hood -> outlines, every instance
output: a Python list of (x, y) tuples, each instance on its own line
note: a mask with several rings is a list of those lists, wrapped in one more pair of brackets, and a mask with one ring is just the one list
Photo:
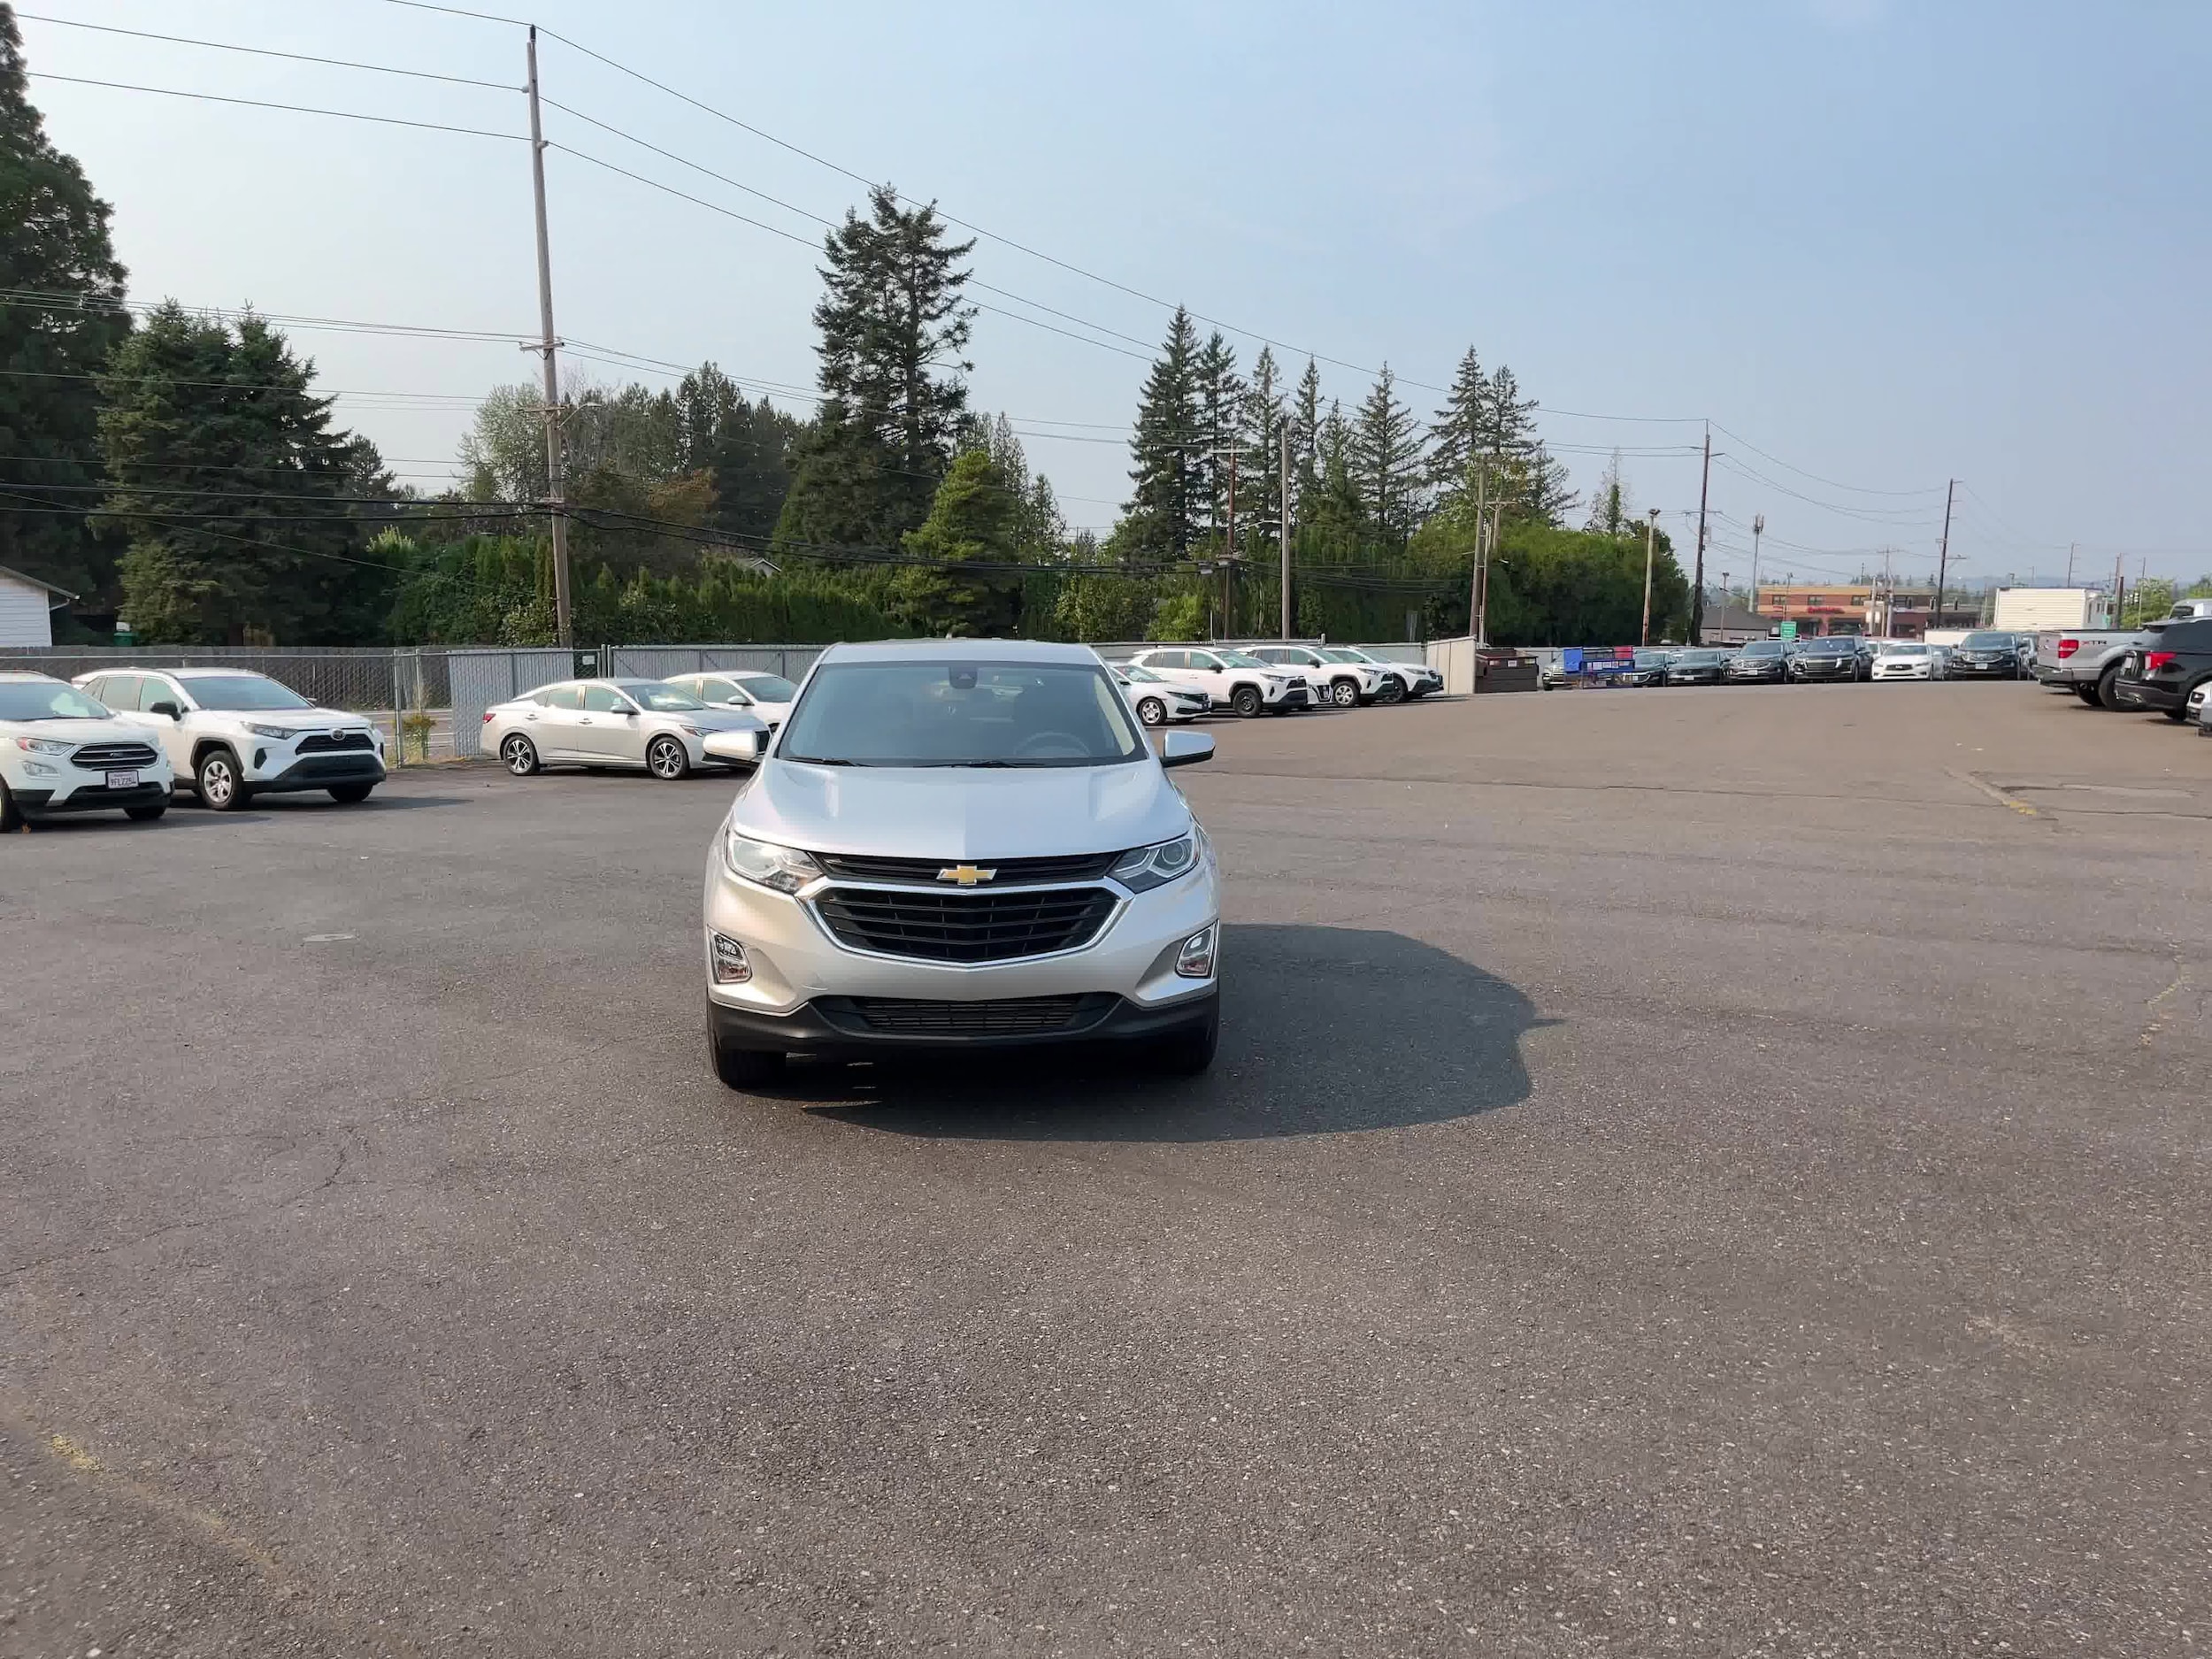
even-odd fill
[(299, 709), (229, 710), (203, 710), (202, 717), (283, 728), (299, 733), (336, 728), (354, 728), (374, 729), (374, 723), (367, 715), (319, 707)]
[(708, 732), (766, 730), (765, 722), (750, 710), (722, 707), (709, 707), (702, 710), (676, 712), (657, 711), (662, 718), (677, 719)]
[(1173, 838), (1188, 831), (1193, 819), (1182, 797), (1156, 763), (1029, 770), (821, 767), (770, 758), (731, 808), (730, 823), (745, 834), (809, 850), (960, 860), (1047, 856), (1118, 850)]
[(89, 718), (50, 719), (32, 721), (0, 721), (0, 728), (12, 736), (49, 740), (78, 744), (126, 741), (145, 745), (150, 739), (147, 731), (118, 720)]

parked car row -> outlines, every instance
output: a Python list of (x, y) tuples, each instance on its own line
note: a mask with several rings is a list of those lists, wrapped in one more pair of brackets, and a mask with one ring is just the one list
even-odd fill
[[(1594, 685), (1617, 687), (1855, 682), (1977, 678), (2020, 679), (2033, 673), (2033, 637), (2004, 631), (1979, 631), (1952, 645), (1839, 635), (1755, 640), (1739, 647), (1639, 649), (1632, 652), (1584, 653), (1581, 677)], [(1561, 664), (1547, 671), (1544, 684), (1554, 686), (1571, 683), (1578, 675)]]
[(0, 674), (0, 828), (68, 814), (115, 809), (144, 821), (160, 818), (175, 792), (187, 789), (217, 812), (240, 810), (257, 795), (323, 790), (344, 804), (364, 802), (386, 777), (383, 739), (361, 715), (320, 707), (266, 675), (226, 668), (116, 669), (79, 676), (73, 684), (29, 672)]
[(1256, 642), (1248, 646), (1163, 646), (1148, 649), (1109, 667), (1146, 725), (1157, 726), (1221, 710), (1247, 718), (1263, 713), (1283, 714), (1325, 706), (1340, 709), (1409, 702), (1442, 689), (1441, 672), (1424, 663), (1398, 662), (1349, 647)]

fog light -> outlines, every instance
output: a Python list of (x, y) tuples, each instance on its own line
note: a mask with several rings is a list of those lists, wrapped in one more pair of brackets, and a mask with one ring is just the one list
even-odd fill
[(40, 776), (50, 776), (57, 775), (57, 767), (37, 761), (26, 761), (21, 764), (23, 771), (28, 775)]
[(743, 948), (739, 942), (717, 933), (710, 936), (710, 947), (714, 980), (719, 984), (744, 983), (752, 979), (752, 970)]
[(1179, 976), (1197, 979), (1210, 978), (1214, 972), (1216, 951), (1215, 938), (1217, 927), (1210, 926), (1184, 941), (1179, 952), (1175, 970)]

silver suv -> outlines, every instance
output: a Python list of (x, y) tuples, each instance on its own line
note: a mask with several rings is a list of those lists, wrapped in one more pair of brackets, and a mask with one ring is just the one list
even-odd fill
[(1169, 732), (1156, 757), (1123, 693), (1092, 651), (1081, 646), (1003, 641), (920, 641), (832, 647), (814, 665), (773, 748), (739, 793), (708, 854), (703, 941), (712, 1066), (732, 1088), (766, 1081), (793, 1052), (847, 1057), (898, 1050), (1102, 1041), (1142, 1044), (1168, 1069), (1194, 1073), (1211, 1064), (1218, 1033), (1218, 886), (1210, 843), (1165, 769), (1210, 758), (1210, 737)]

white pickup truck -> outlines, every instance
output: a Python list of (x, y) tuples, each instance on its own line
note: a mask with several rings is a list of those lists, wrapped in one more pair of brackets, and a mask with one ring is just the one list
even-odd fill
[(2085, 703), (2109, 710), (2119, 708), (2113, 686), (2128, 650), (2144, 646), (2149, 636), (2139, 630), (2066, 630), (2039, 631), (2034, 670), (2037, 681), (2051, 688), (2073, 690)]

